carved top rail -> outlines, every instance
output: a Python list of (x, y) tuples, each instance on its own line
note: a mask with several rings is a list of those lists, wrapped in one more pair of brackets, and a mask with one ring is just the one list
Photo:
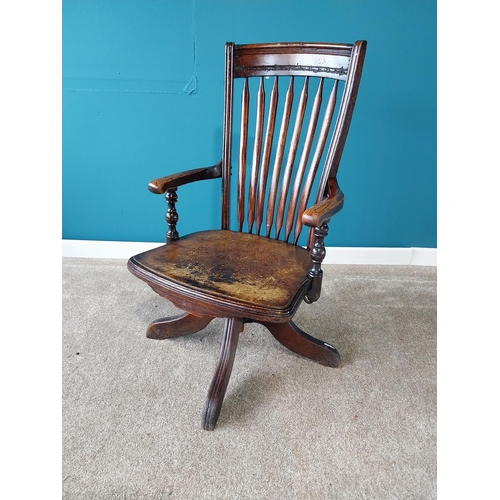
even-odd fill
[(289, 75), (327, 77), (345, 80), (347, 75), (351, 52), (351, 46), (340, 44), (301, 43), (285, 43), (281, 44), (264, 44), (234, 45), (234, 74), (235, 78), (262, 75), (273, 76), (280, 75)]

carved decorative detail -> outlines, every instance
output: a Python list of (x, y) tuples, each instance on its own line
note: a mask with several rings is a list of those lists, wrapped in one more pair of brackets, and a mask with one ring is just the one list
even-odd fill
[(311, 250), (311, 259), (313, 264), (308, 273), (308, 276), (311, 280), (311, 287), (305, 297), (305, 302), (310, 303), (314, 302), (319, 299), (323, 274), (321, 267), (321, 264), (326, 255), (324, 240), (328, 233), (328, 221), (325, 221), (321, 226), (314, 229), (314, 233), (315, 239), (314, 244)]
[(326, 255), (326, 252), (324, 244), (324, 239), (328, 234), (328, 225), (325, 221), (321, 226), (314, 229), (315, 240), (314, 245), (311, 251), (311, 258), (313, 262), (313, 265), (309, 272), (309, 277), (313, 278), (322, 274), (321, 264), (324, 259)]
[[(302, 65), (269, 65), (253, 66), (252, 64), (251, 69), (252, 71), (261, 72), (271, 72), (282, 71), (286, 72), (293, 71), (300, 71), (316, 73), (324, 73), (335, 74), (341, 76), (346, 76), (349, 68), (340, 67), (332, 68), (330, 67)], [(245, 70), (247, 66), (235, 66), (235, 72), (241, 72)]]
[(178, 199), (177, 192), (176, 194), (177, 188), (173, 188), (166, 191), (165, 198), (168, 205), (165, 217), (166, 221), (168, 225), (168, 230), (166, 234), (166, 243), (168, 244), (171, 242), (179, 239), (179, 235), (176, 229), (176, 225), (178, 221), (178, 214), (175, 205)]

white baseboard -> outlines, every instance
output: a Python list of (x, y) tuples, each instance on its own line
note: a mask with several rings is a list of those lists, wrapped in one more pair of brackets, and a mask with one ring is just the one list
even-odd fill
[(437, 248), (380, 248), (370, 247), (366, 248), (356, 247), (326, 247), (327, 254), (323, 263), (338, 264), (365, 264), (388, 265), (414, 265), (437, 266)]
[[(414, 265), (437, 266), (437, 248), (394, 248), (326, 247), (326, 253), (325, 264), (364, 264), (387, 265)], [(131, 256), (159, 246), (162, 243), (142, 242), (126, 242), (83, 240), (62, 240), (62, 257), (102, 258), (127, 259)]]

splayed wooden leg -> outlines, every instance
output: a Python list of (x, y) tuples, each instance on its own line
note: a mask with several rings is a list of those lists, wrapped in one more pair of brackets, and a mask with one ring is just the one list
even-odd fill
[(209, 316), (196, 316), (187, 312), (179, 315), (166, 318), (161, 318), (151, 323), (147, 330), (146, 336), (149, 338), (158, 340), (183, 336), (198, 332), (207, 326), (213, 318)]
[(281, 344), (296, 353), (325, 365), (333, 367), (342, 367), (342, 362), (339, 352), (332, 346), (307, 334), (291, 321), (284, 323), (275, 323), (261, 322)]
[(213, 430), (219, 416), (222, 404), (231, 374), (233, 364), (238, 341), (239, 335), (243, 329), (243, 320), (234, 318), (228, 318), (226, 320), (221, 352), (217, 367), (208, 393), (202, 417), (202, 425), (205, 430)]

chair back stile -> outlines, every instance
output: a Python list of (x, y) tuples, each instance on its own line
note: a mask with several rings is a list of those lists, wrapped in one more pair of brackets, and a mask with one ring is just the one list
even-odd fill
[(231, 150), (233, 93), (234, 83), (233, 72), (233, 62), (234, 42), (227, 42), (225, 52), (225, 81), (224, 104), (223, 142), (222, 163), (222, 218), (221, 229), (229, 229), (230, 219), (230, 201), (229, 197), (231, 170)]
[[(353, 109), (360, 78), (365, 48), (364, 42), (357, 42), (353, 45), (341, 44), (294, 43), (239, 45), (226, 43), (226, 55), (222, 181), (222, 229), (229, 229), (231, 217), (230, 199), (232, 142), (237, 140), (233, 135), (233, 107), (236, 103), (235, 80), (242, 79), (239, 137), (237, 152), (236, 226), (239, 233), (244, 231), (297, 244), (302, 230), (302, 215), (308, 206), (312, 193), (315, 188), (314, 204), (325, 199), (336, 182), (328, 182), (329, 178), (335, 180)], [(308, 249), (312, 246), (314, 232), (311, 228), (308, 241)], [(334, 80), (330, 90), (326, 90), (326, 80)], [(280, 100), (279, 89), (286, 88), (284, 99)], [(342, 96), (339, 109), (335, 112), (339, 92)], [(270, 91), (266, 97), (266, 81), (270, 78)], [(252, 79), (257, 81), (255, 85), (250, 84)]]

